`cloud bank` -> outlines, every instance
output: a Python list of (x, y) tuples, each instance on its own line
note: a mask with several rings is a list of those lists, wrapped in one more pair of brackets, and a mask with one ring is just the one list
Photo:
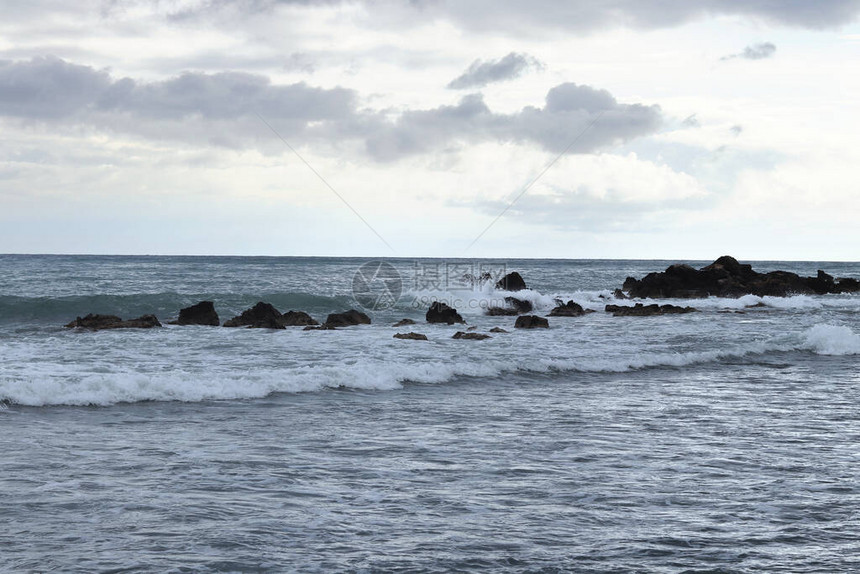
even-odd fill
[(739, 58), (751, 60), (759, 60), (772, 57), (776, 51), (776, 46), (772, 43), (766, 42), (749, 45), (740, 53), (728, 55), (720, 59), (724, 61)]
[(21, 121), (50, 121), (53, 125), (78, 126), (160, 140), (178, 140), (194, 145), (216, 145), (238, 148), (255, 147), (266, 134), (261, 128), (257, 113), (275, 126), (282, 136), (295, 143), (332, 143), (357, 140), (375, 161), (392, 161), (415, 154), (430, 153), (460, 143), (511, 142), (536, 145), (548, 151), (561, 152), (580, 134), (570, 153), (585, 153), (655, 132), (663, 121), (659, 106), (620, 103), (607, 91), (567, 82), (548, 90), (543, 107), (528, 106), (512, 114), (493, 113), (479, 94), (468, 95), (455, 104), (420, 110), (408, 110), (392, 118), (384, 111), (361, 108), (357, 92), (343, 88), (318, 88), (302, 83), (274, 85), (267, 76), (238, 72), (208, 73), (188, 72), (160, 81), (140, 82), (130, 78), (113, 78), (105, 71), (48, 56), (24, 61), (0, 61), (0, 116)]

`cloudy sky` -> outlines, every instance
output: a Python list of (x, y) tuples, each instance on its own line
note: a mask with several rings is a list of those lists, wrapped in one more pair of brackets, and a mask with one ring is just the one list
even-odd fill
[(224, 0), (118, 1), (4, 0), (0, 32), (0, 253), (96, 253), (712, 259), (727, 252), (743, 259), (860, 260), (860, 0), (687, 0), (453, 1)]

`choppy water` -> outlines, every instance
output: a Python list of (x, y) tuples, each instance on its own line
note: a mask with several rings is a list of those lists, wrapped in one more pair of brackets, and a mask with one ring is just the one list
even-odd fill
[[(548, 331), (514, 331), (512, 317), (485, 317), (480, 304), (505, 296), (488, 286), (467, 289), (453, 281), (465, 271), (517, 269), (533, 289), (524, 294), (545, 314), (558, 296), (599, 311), (624, 279), (667, 267), (667, 261), (395, 261), (406, 291), (394, 309), (369, 311), (374, 324), (335, 331), (272, 331), (172, 326), (150, 331), (74, 332), (60, 325), (91, 311), (130, 317), (153, 312), (166, 322), (182, 307), (209, 298), (225, 320), (261, 299), (283, 310), (303, 308), (318, 319), (353, 306), (352, 278), (361, 259), (0, 256), (0, 485), (5, 496), (0, 521), (1, 571), (216, 571), (851, 572), (860, 569), (860, 520), (858, 516), (860, 297), (854, 295), (695, 301), (699, 314), (646, 318), (615, 318), (601, 311), (581, 318), (551, 318)], [(422, 324), (427, 299), (452, 301), (481, 333), (497, 325), (512, 331), (481, 342), (450, 339), (457, 327)], [(860, 264), (759, 262), (756, 270), (785, 269), (812, 275), (819, 267), (837, 276), (860, 277)], [(428, 342), (395, 340), (393, 332), (424, 332)], [(404, 316), (420, 322), (404, 330), (389, 326)]]

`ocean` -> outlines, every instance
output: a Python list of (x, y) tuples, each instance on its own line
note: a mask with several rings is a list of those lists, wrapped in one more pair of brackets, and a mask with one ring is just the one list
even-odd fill
[[(852, 572), (860, 570), (860, 294), (658, 301), (697, 307), (697, 314), (618, 318), (602, 310), (607, 303), (632, 304), (612, 297), (625, 278), (662, 270), (677, 261), (388, 259), (382, 284), (373, 273), (383, 267), (371, 259), (337, 258), (4, 255), (0, 257), (0, 572)], [(276, 330), (167, 325), (181, 309), (202, 300), (212, 300), (223, 322), (262, 300), (282, 311), (303, 310), (322, 322), (329, 313), (355, 308), (368, 313), (373, 323), (336, 330)], [(580, 317), (549, 317), (550, 329), (514, 330), (514, 317), (484, 314), (511, 294), (494, 288), (495, 277), (518, 271), (530, 288), (517, 293), (545, 317), (560, 298), (597, 312)], [(115, 314), (126, 319), (153, 312), (164, 328), (84, 331), (62, 326), (87, 313)], [(760, 261), (753, 268), (860, 278), (860, 263)], [(424, 312), (434, 300), (454, 305), (469, 325), (425, 324)], [(478, 341), (451, 338), (470, 325), (493, 337)], [(428, 341), (398, 340), (395, 332), (425, 333)], [(405, 317), (416, 325), (391, 327)]]

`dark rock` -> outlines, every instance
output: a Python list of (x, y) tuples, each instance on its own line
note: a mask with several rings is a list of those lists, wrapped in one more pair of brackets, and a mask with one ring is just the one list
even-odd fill
[(509, 332), (502, 328), (498, 327), (495, 327), (489, 330), (492, 333), (509, 333)]
[(533, 309), (533, 304), (529, 301), (516, 298), (511, 296), (504, 297), (505, 305), (504, 307), (488, 307), (485, 312), (488, 316), (511, 316), (531, 312)]
[(485, 312), (486, 315), (491, 316), (515, 316), (519, 314), (517, 310), (513, 308), (507, 307), (488, 307)]
[(223, 325), (223, 327), (235, 328), (236, 327), (282, 329), (286, 328), (282, 322), (283, 315), (269, 303), (262, 302), (258, 302), (255, 306), (242, 312), (242, 314), (227, 321)]
[(365, 314), (354, 309), (351, 309), (345, 312), (329, 314), (324, 325), (327, 327), (341, 327), (352, 326), (362, 324), (371, 324), (371, 319)]
[(638, 303), (632, 307), (628, 306), (608, 305), (605, 308), (606, 312), (611, 312), (615, 317), (626, 316), (650, 316), (672, 314), (682, 314), (698, 311), (692, 307), (683, 307), (672, 305), (656, 305), (658, 304), (645, 305)]
[(526, 283), (518, 272), (511, 272), (503, 277), (503, 278), (496, 283), (495, 288), (508, 291), (518, 291), (527, 289)]
[(397, 339), (412, 340), (428, 340), (426, 335), (418, 333), (412, 332), (407, 333), (396, 333), (393, 337)]
[(320, 324), (304, 311), (296, 311), (290, 310), (283, 314), (282, 314), (280, 322), (284, 327), (295, 326), (315, 326)]
[(406, 318), (405, 318), (400, 321), (392, 325), (394, 327), (399, 327), (409, 325), (413, 325), (417, 323), (414, 320)]
[(624, 300), (628, 298), (625, 294), (621, 289), (616, 289), (613, 293), (613, 297), (616, 299), (620, 300)]
[(306, 331), (310, 331), (333, 330), (337, 330), (336, 327), (324, 324), (322, 325), (318, 325), (306, 326), (301, 330)]
[(561, 304), (550, 311), (549, 316), (558, 317), (579, 317), (594, 311), (591, 310), (586, 310), (580, 305), (571, 300), (565, 304)]
[(545, 318), (533, 315), (524, 315), (518, 317), (515, 323), (515, 328), (531, 329), (534, 328), (548, 328), (549, 326), (548, 320)]
[(452, 339), (482, 340), (486, 339), (491, 338), (490, 335), (479, 333), (458, 331), (453, 335)]
[(855, 292), (860, 291), (860, 283), (857, 279), (849, 278), (840, 278), (836, 280), (835, 293), (844, 293)]
[(94, 330), (131, 328), (143, 329), (163, 326), (154, 315), (148, 314), (135, 319), (123, 320), (116, 316), (110, 315), (88, 314), (85, 318), (78, 317), (73, 321), (64, 326), (68, 328), (80, 328)]
[(445, 323), (452, 326), (455, 323), (466, 323), (456, 310), (444, 303), (439, 301), (432, 303), (425, 316), (428, 323)]
[(822, 270), (816, 277), (801, 277), (793, 272), (775, 271), (767, 273), (757, 273), (749, 264), (742, 264), (730, 256), (722, 256), (709, 265), (697, 270), (687, 265), (677, 264), (669, 267), (662, 273), (651, 273), (639, 280), (628, 276), (622, 288), (633, 298), (698, 298), (711, 296), (722, 297), (738, 297), (748, 294), (763, 296), (785, 296), (801, 294), (821, 294), (839, 292), (851, 292), (860, 290), (860, 282), (848, 283), (837, 282)]
[(195, 325), (216, 326), (220, 326), (220, 318), (215, 310), (213, 301), (203, 301), (186, 308), (180, 309), (178, 320), (169, 323), (173, 325)]

